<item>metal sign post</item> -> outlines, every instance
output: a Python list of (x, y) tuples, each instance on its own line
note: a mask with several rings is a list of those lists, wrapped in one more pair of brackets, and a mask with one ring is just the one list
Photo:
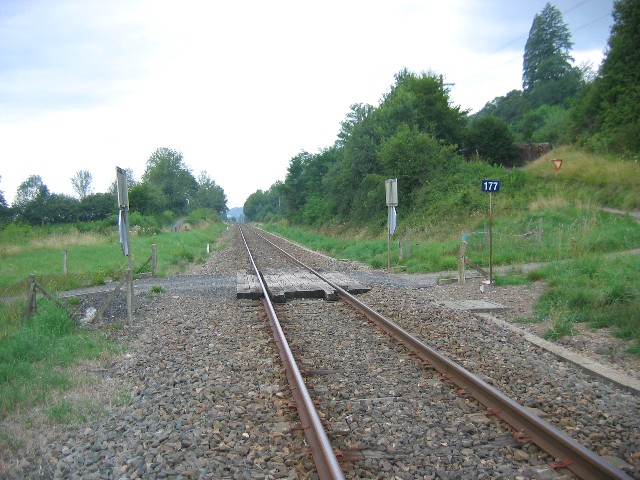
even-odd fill
[(128, 216), (129, 204), (127, 182), (127, 174), (125, 170), (116, 166), (117, 182), (117, 190), (119, 210), (119, 233), (123, 254), (128, 257), (128, 269), (126, 273), (128, 315), (130, 324), (133, 320), (133, 312), (135, 307), (134, 303), (135, 297), (134, 298), (132, 258), (130, 245), (129, 224)]
[(489, 270), (489, 285), (493, 285), (492, 266), (493, 262), (492, 261), (492, 243), (492, 193), (499, 191), (500, 187), (500, 180), (483, 180), (481, 184), (481, 188), (483, 192), (489, 192), (489, 243), (490, 247)]
[(390, 240), (396, 228), (396, 213), (395, 208), (398, 204), (398, 200), (397, 179), (387, 179), (385, 182), (386, 202), (388, 209), (388, 227), (387, 231), (388, 247), (388, 263), (387, 268), (390, 272)]

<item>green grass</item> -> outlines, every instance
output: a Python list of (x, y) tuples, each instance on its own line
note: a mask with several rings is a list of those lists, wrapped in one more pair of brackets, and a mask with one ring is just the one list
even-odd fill
[[(528, 263), (543, 262), (587, 256), (591, 254), (622, 251), (640, 247), (640, 225), (629, 217), (608, 214), (591, 207), (578, 208), (565, 204), (554, 210), (546, 203), (543, 209), (498, 217), (493, 221), (493, 266), (507, 265), (514, 267)], [(459, 237), (446, 240), (429, 238), (425, 232), (412, 234), (409, 256), (408, 242), (403, 234), (393, 235), (391, 245), (391, 266), (402, 266), (405, 271), (411, 273), (456, 270), (459, 251), (463, 238), (467, 243), (465, 256), (478, 265), (488, 268), (490, 255), (490, 241), (488, 223), (483, 221), (469, 226)], [(323, 235), (298, 227), (292, 227), (279, 224), (269, 224), (264, 228), (296, 242), (334, 257), (359, 261), (376, 268), (387, 267), (387, 237), (358, 239), (353, 231), (346, 231), (339, 235)], [(403, 242), (403, 259), (399, 261), (399, 242)], [(543, 227), (542, 242), (538, 236), (541, 218)]]
[[(556, 149), (527, 166), (527, 171), (534, 175), (547, 181), (552, 179), (564, 188), (570, 188), (575, 191), (577, 187), (588, 189), (590, 200), (598, 202), (606, 206), (626, 210), (640, 210), (640, 163), (621, 159), (619, 157), (588, 153), (569, 146), (563, 146)], [(557, 172), (551, 166), (552, 158), (563, 158), (561, 170)]]
[[(66, 391), (74, 385), (74, 379), (67, 373), (68, 369), (82, 360), (99, 358), (103, 355), (115, 351), (115, 346), (96, 333), (80, 329), (67, 313), (47, 300), (43, 299), (38, 301), (37, 312), (24, 324), (15, 327), (0, 339), (0, 420), (17, 409), (25, 408), (45, 402), (54, 391)], [(52, 407), (46, 414), (53, 420), (65, 420), (77, 414), (70, 412), (65, 404), (61, 403)], [(10, 316), (10, 312), (5, 311), (3, 315), (4, 319)], [(19, 321), (14, 319), (11, 323), (15, 325)]]
[(546, 281), (549, 287), (542, 295), (536, 307), (536, 312), (539, 318), (550, 317), (554, 326), (549, 334), (550, 338), (571, 334), (572, 325), (579, 322), (588, 324), (591, 328), (610, 328), (614, 335), (624, 339), (634, 341), (629, 351), (640, 355), (640, 257), (636, 255), (615, 255), (613, 256), (593, 256), (569, 262), (554, 262), (530, 273), (529, 277)]
[[(67, 229), (43, 240), (36, 229), (30, 228), (24, 230), (26, 237), (22, 242), (16, 243), (15, 235), (0, 244), (0, 296), (18, 295), (25, 292), (25, 279), (30, 273), (34, 273), (38, 282), (48, 290), (53, 292), (101, 284), (108, 278), (117, 279), (128, 266), (127, 258), (123, 256), (120, 244), (115, 232), (111, 235), (101, 236), (93, 234), (88, 236)], [(150, 236), (132, 235), (131, 246), (134, 269), (136, 273), (152, 270), (150, 264), (142, 266), (151, 254), (151, 244), (156, 244), (158, 263), (157, 276), (163, 277), (184, 271), (189, 263), (203, 262), (206, 258), (206, 244), (215, 244), (218, 236), (227, 226), (218, 222), (199, 229), (176, 232), (165, 232)], [(63, 276), (63, 250), (67, 250), (68, 266), (68, 276)]]

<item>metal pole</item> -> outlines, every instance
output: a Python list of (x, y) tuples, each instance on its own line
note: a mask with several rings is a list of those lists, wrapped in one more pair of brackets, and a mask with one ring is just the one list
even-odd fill
[(389, 273), (391, 271), (390, 266), (390, 240), (391, 236), (390, 232), (391, 218), (391, 206), (389, 206), (388, 209), (388, 222), (387, 227), (388, 247), (388, 260), (387, 269)]
[(492, 240), (492, 194), (490, 191), (489, 199), (490, 197), (489, 219), (489, 231), (490, 255), (489, 278), (489, 285), (492, 285), (493, 281), (492, 276)]
[[(127, 281), (127, 289), (128, 319), (130, 324), (134, 323), (133, 322), (133, 315), (135, 308), (135, 302), (133, 280), (133, 271), (132, 254), (130, 240), (130, 235), (128, 231), (126, 233), (127, 254), (128, 260)], [(126, 206), (123, 210), (123, 215), (126, 220), (125, 224), (128, 228), (128, 209)]]

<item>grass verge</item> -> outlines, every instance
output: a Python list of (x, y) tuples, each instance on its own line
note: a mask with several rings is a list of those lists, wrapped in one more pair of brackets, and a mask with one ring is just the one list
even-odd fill
[(640, 356), (640, 256), (631, 255), (593, 256), (569, 262), (555, 262), (529, 273), (528, 278), (546, 281), (548, 286), (536, 307), (536, 314), (541, 318), (551, 318), (553, 327), (545, 335), (553, 339), (572, 334), (572, 326), (578, 322), (587, 324), (593, 328), (609, 328), (613, 335), (634, 342), (628, 351)]
[[(82, 360), (95, 359), (113, 353), (116, 349), (115, 345), (104, 338), (98, 333), (80, 329), (65, 311), (45, 299), (38, 300), (38, 309), (29, 321), (11, 331), (0, 340), (0, 418), (4, 418), (10, 413), (45, 402), (53, 392), (66, 391), (74, 385), (74, 380), (65, 371)], [(79, 412), (70, 411), (69, 405), (59, 404), (52, 407), (49, 414), (52, 420), (71, 418)], [(15, 314), (15, 310), (5, 308), (0, 311), (0, 321), (15, 325), (18, 321), (10, 317)]]

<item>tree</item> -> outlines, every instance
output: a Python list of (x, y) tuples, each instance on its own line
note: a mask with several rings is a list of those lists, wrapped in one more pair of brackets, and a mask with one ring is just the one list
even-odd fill
[[(0, 223), (2, 223), (7, 220), (8, 220), (11, 214), (11, 211), (5, 198), (4, 193), (3, 191), (0, 191)], [(0, 175), (0, 181), (2, 177)]]
[(553, 5), (547, 3), (540, 14), (535, 15), (525, 47), (523, 62), (523, 89), (525, 94), (529, 93), (542, 82), (563, 80), (573, 69), (571, 63), (574, 59), (569, 55), (572, 45), (570, 32), (563, 20), (561, 12)]
[(48, 189), (39, 175), (31, 175), (19, 185), (14, 202), (14, 207), (20, 208), (33, 200), (40, 194), (44, 192), (49, 193)]
[(70, 196), (59, 194), (50, 194), (46, 186), (38, 191), (37, 195), (29, 201), (21, 205), (18, 211), (19, 218), (32, 225), (39, 225), (59, 223), (70, 223), (78, 220), (79, 208), (79, 201)]
[[(431, 134), (444, 143), (454, 145), (462, 143), (464, 129), (467, 121), (467, 112), (462, 110), (457, 106), (452, 106), (449, 97), (449, 92), (443, 81), (441, 76), (431, 72), (424, 72), (418, 75), (403, 69), (395, 76), (396, 84), (385, 98), (380, 108), (382, 118), (387, 117), (390, 124), (396, 129), (402, 124), (417, 126), (419, 131)], [(395, 130), (390, 133), (395, 135)], [(391, 135), (382, 136), (386, 138)]]
[(198, 186), (196, 195), (195, 196), (195, 208), (209, 208), (215, 210), (219, 215), (223, 215), (227, 209), (227, 199), (223, 189), (203, 171), (199, 175), (197, 181)]
[(640, 152), (640, 83), (638, 79), (640, 75), (640, 3), (636, 0), (617, 0), (614, 4), (613, 14), (614, 22), (612, 26), (606, 55), (596, 78), (572, 111), (572, 115), (578, 135), (586, 139), (586, 143), (596, 149), (623, 152)]
[[(127, 181), (127, 186), (129, 190), (134, 186), (140, 184), (134, 178), (133, 170), (129, 167), (124, 169), (126, 173)], [(113, 182), (110, 185), (107, 191), (110, 195), (117, 196), (117, 180), (114, 178)]]
[(527, 110), (527, 103), (520, 90), (512, 90), (504, 96), (497, 97), (487, 104), (479, 111), (472, 117), (479, 118), (483, 116), (493, 115), (504, 120), (509, 124), (513, 124), (520, 120)]
[(448, 156), (454, 153), (452, 146), (445, 147), (431, 135), (418, 131), (416, 127), (411, 128), (404, 124), (394, 136), (387, 140), (380, 149), (380, 160), (384, 168), (384, 178), (398, 178), (398, 184), (401, 188), (403, 198), (407, 199), (405, 203), (412, 203), (414, 195), (422, 185), (437, 176), (437, 171), (449, 160)]
[(158, 215), (167, 209), (167, 205), (165, 197), (159, 187), (153, 184), (142, 182), (144, 183), (136, 184), (128, 188), (129, 201), (131, 210), (147, 216)]
[(514, 137), (505, 121), (492, 115), (483, 117), (479, 118), (471, 122), (467, 130), (467, 136), (465, 149), (467, 156), (478, 155), (489, 163), (495, 163), (506, 166), (513, 165), (516, 155), (516, 150), (514, 142)]
[(86, 170), (79, 170), (71, 179), (72, 187), (78, 196), (80, 200), (82, 200), (92, 193), (92, 176), (90, 172)]
[(282, 193), (283, 183), (279, 181), (271, 186), (269, 190), (265, 191), (259, 190), (250, 195), (244, 203), (243, 210), (246, 220), (251, 221), (270, 221), (281, 217), (282, 199)]
[(116, 214), (118, 210), (117, 202), (113, 195), (106, 193), (97, 193), (85, 196), (80, 202), (80, 207), (78, 216), (78, 220), (85, 221), (91, 221), (100, 220)]
[(159, 148), (148, 158), (146, 169), (142, 177), (142, 181), (157, 186), (165, 197), (167, 206), (171, 210), (177, 213), (184, 213), (188, 208), (190, 199), (195, 195), (198, 189), (198, 185), (189, 168), (184, 164), (182, 154), (174, 150), (166, 148)]

